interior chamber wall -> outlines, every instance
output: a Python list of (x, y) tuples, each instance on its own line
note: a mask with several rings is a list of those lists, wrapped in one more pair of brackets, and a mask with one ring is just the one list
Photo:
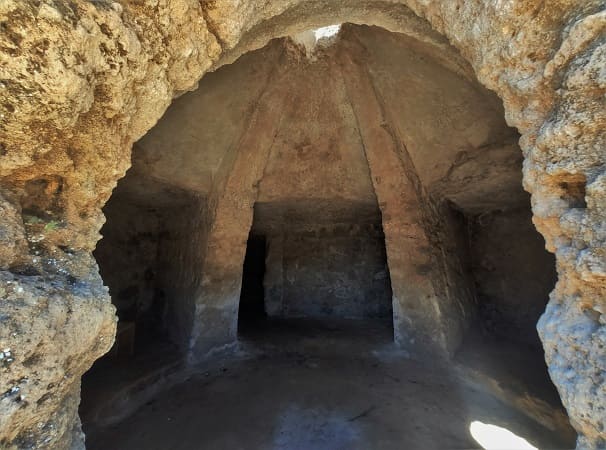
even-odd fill
[[(124, 345), (143, 351), (156, 341), (170, 341), (185, 352), (189, 344), (190, 330), (192, 326), (194, 305), (201, 281), (203, 257), (207, 230), (206, 223), (206, 203), (205, 198), (189, 192), (169, 187), (132, 169), (119, 183), (104, 210), (106, 222), (101, 231), (103, 237), (99, 242), (94, 254), (98, 262), (102, 276), (108, 287), (119, 318), (118, 347), (123, 339), (135, 341)], [(130, 330), (123, 337), (120, 330), (126, 327)]]
[[(392, 309), (392, 296), (380, 212), (377, 206), (370, 216), (363, 208), (357, 217), (355, 205), (349, 204), (349, 221), (330, 220), (330, 214), (318, 217), (317, 212), (308, 211), (301, 222), (281, 222), (266, 226), (272, 220), (266, 211), (275, 209), (270, 205), (257, 205), (251, 234), (259, 234), (258, 228), (263, 228), (266, 250), (264, 285), (265, 311), (270, 318), (338, 318), (353, 319), (374, 318), (391, 319)], [(332, 210), (343, 209), (336, 199)], [(291, 211), (298, 209), (294, 201), (289, 207)]]
[[(153, 343), (146, 335), (177, 344), (182, 356), (191, 357), (194, 344), (202, 349), (193, 355), (204, 357), (237, 339), (235, 329), (244, 321), (247, 292), (246, 236), (264, 238), (263, 305), (256, 311), (274, 318), (393, 318), (394, 339), (398, 329), (436, 335), (446, 330), (451, 357), (470, 330), (479, 327), (485, 336), (536, 345), (535, 318), (545, 306), (554, 278), (553, 263), (531, 223), (530, 203), (521, 186), (521, 157), (510, 129), (504, 123), (500, 106), (491, 95), (433, 62), (420, 63), (421, 77), (402, 61), (419, 64), (415, 51), (384, 31), (364, 28), (354, 31), (371, 51), (361, 55), (359, 47), (338, 50), (308, 61), (289, 41), (278, 41), (203, 79), (199, 90), (176, 99), (163, 120), (140, 141), (134, 153), (133, 167), (119, 184), (105, 210), (107, 220), (96, 256), (123, 321), (135, 315), (137, 341)], [(351, 52), (362, 59), (374, 55), (352, 80), (339, 51)], [(394, 89), (391, 71), (399, 87), (406, 85), (406, 95), (386, 97)], [(267, 81), (272, 65), (285, 65), (284, 73)], [(233, 82), (252, 88), (234, 100)], [(403, 348), (415, 352), (422, 347), (412, 340), (398, 342)], [(392, 67), (390, 54), (380, 46), (391, 46), (399, 62)], [(467, 117), (457, 109), (464, 102), (474, 106)], [(455, 99), (435, 95), (445, 84)], [(367, 139), (383, 132), (387, 141)], [(437, 110), (449, 119), (434, 122)], [(356, 87), (358, 82), (365, 82), (362, 93)], [(124, 264), (111, 263), (118, 256)], [(419, 285), (432, 288), (421, 293)]]
[[(360, 52), (356, 46), (334, 51), (338, 55), (305, 62), (287, 43), (278, 41), (203, 79), (199, 90), (176, 100), (162, 121), (139, 143), (133, 166), (106, 207), (107, 223), (96, 255), (121, 315), (128, 315), (127, 305), (137, 305), (138, 311), (153, 310), (162, 329), (185, 350), (189, 347), (197, 307), (204, 309), (205, 251), (211, 246), (229, 255), (246, 252), (244, 244), (216, 229), (214, 236), (225, 241), (207, 242), (214, 214), (206, 205), (206, 193), (223, 189), (221, 182), (237, 159), (256, 156), (239, 156), (238, 140), (225, 137), (240, 132), (243, 138), (269, 129), (246, 128), (237, 118), (253, 117), (266, 96), (271, 101), (267, 119), (277, 123), (270, 152), (261, 177), (247, 188), (252, 192), (224, 192), (224, 196), (258, 195), (261, 205), (298, 203), (305, 207), (317, 201), (319, 205), (307, 211), (304, 224), (283, 220), (280, 231), (264, 219), (266, 230), (252, 230), (267, 237), (266, 309), (269, 314), (326, 316), (335, 311), (354, 317), (388, 314), (388, 290), (382, 251), (375, 243), (385, 223), (392, 230), (412, 221), (419, 222), (427, 241), (411, 250), (406, 239), (386, 244), (392, 249), (391, 276), (398, 279), (398, 293), (391, 291), (394, 303), (413, 293), (416, 283), (430, 283), (439, 303), (428, 308), (426, 298), (409, 298), (402, 310), (438, 310), (435, 320), (405, 323), (404, 328), (427, 327), (430, 333), (440, 320), (448, 331), (454, 348), (474, 321), (490, 320), (489, 330), (507, 329), (501, 323), (517, 324), (518, 336), (534, 336), (534, 320), (546, 302), (554, 268), (530, 222), (529, 201), (521, 189), (520, 156), (502, 119), (502, 109), (490, 94), (429, 59), (419, 62), (415, 53), (429, 50), (381, 30), (364, 27), (347, 29), (370, 50), (367, 78), (384, 114), (378, 118), (356, 108), (361, 98), (346, 78), (338, 52)], [(358, 220), (323, 222), (313, 218), (343, 210), (339, 194), (377, 202), (374, 191), (379, 184), (405, 179), (417, 187), (411, 196), (409, 218), (406, 209), (388, 211), (391, 197), (377, 200), (384, 217), (367, 221), (364, 211)], [(369, 121), (387, 122), (395, 141), (394, 160), (399, 169), (370, 167), (368, 157), (377, 144), (361, 139), (365, 128), (375, 124), (359, 122), (362, 112)], [(239, 98), (235, 106), (239, 113), (226, 112), (227, 133), (219, 126), (222, 100), (232, 92), (227, 85), (235, 80), (259, 95)], [(270, 66), (280, 63), (293, 68), (264, 91), (258, 87), (261, 74), (270, 75)], [(281, 111), (275, 102), (282, 90), (291, 92), (297, 108)], [(407, 88), (406, 103), (386, 94), (396, 81)], [(324, 296), (353, 297), (350, 306), (327, 306)], [(447, 85), (457, 98), (446, 98), (441, 106), (432, 91)], [(454, 113), (461, 100), (478, 107), (466, 117)], [(113, 274), (112, 250), (129, 262)], [(451, 118), (431, 129), (437, 108)], [(227, 284), (240, 286), (241, 268), (235, 268)], [(502, 217), (501, 221), (488, 230), (485, 226), (488, 217)], [(264, 60), (258, 71), (250, 71), (252, 60)], [(138, 213), (127, 219), (130, 203)], [(415, 72), (401, 61), (415, 61)], [(414, 96), (422, 95), (432, 100), (425, 104)], [(519, 265), (521, 256), (534, 264)], [(206, 168), (196, 179), (194, 168)], [(326, 266), (332, 258), (338, 271)], [(224, 326), (222, 320), (204, 327)], [(458, 146), (455, 152), (443, 140)], [(470, 140), (480, 147), (469, 150)], [(498, 193), (498, 182), (507, 195)], [(211, 177), (219, 181), (212, 189)], [(527, 214), (511, 213), (519, 208)], [(398, 54), (397, 63), (389, 55)]]

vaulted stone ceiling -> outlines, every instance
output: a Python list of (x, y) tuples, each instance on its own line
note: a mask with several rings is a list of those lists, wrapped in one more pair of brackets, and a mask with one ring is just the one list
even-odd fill
[[(304, 223), (333, 222), (376, 222), (380, 209), (383, 219), (395, 297), (415, 303), (421, 293), (408, 291), (430, 270), (435, 284), (424, 294), (438, 302), (414, 319), (405, 316), (416, 308), (408, 304), (397, 320), (396, 340), (416, 329), (427, 341), (440, 340), (439, 347), (455, 350), (474, 308), (454, 248), (447, 257), (443, 245), (459, 232), (445, 222), (446, 211), (456, 210), (469, 217), (529, 208), (528, 195), (522, 190), (520, 150), (516, 143), (518, 134), (505, 124), (500, 100), (476, 81), (453, 48), (418, 41), (374, 27), (346, 25), (335, 39), (320, 41), (314, 49), (304, 46), (297, 37), (273, 40), (267, 47), (247, 54), (204, 78), (198, 89), (177, 99), (159, 123), (134, 146), (133, 166), (116, 191), (141, 206), (157, 209), (197, 196), (208, 210), (194, 234), (202, 234), (210, 253), (203, 257), (208, 301), (221, 303), (222, 315), (235, 317), (233, 304), (226, 313), (222, 299), (237, 296), (245, 240), (251, 224), (256, 232)], [(207, 312), (200, 318), (206, 331), (218, 328)], [(230, 280), (230, 288), (222, 285), (210, 289), (211, 280)], [(224, 337), (206, 340), (227, 340), (235, 328), (233, 320)], [(254, 224), (251, 210), (256, 203)]]
[(505, 124), (501, 103), (495, 95), (453, 66), (456, 50), (436, 52), (435, 47), (378, 28), (345, 26), (337, 42), (306, 57), (305, 49), (289, 39), (276, 40), (266, 48), (245, 55), (235, 63), (205, 77), (198, 90), (177, 99), (160, 122), (136, 146), (132, 171), (143, 173), (168, 186), (207, 195), (228, 169), (244, 130), (265, 125), (251, 122), (257, 108), (264, 106), (273, 109), (272, 121), (279, 124), (259, 190), (259, 202), (293, 200), (299, 198), (337, 198), (360, 201), (372, 201), (373, 194), (358, 126), (343, 79), (342, 53), (348, 53), (371, 75), (379, 101), (383, 104), (409, 153), (425, 189), (436, 199), (448, 199), (464, 212), (477, 214), (491, 210), (520, 207), (529, 201), (521, 186), (521, 151), (517, 145), (518, 133)]
[[(507, 122), (519, 130), (524, 157), (524, 186), (532, 193), (533, 222), (545, 238), (548, 249), (555, 253), (559, 279), (539, 326), (550, 371), (579, 435), (579, 446), (597, 448), (604, 444), (604, 335), (605, 239), (604, 110), (604, 5), (601, 0), (575, 1), (381, 1), (359, 0), (317, 1), (279, 0), (269, 2), (176, 0), (147, 2), (9, 0), (1, 3), (2, 109), (0, 156), (2, 225), (0, 259), (6, 299), (0, 305), (6, 324), (0, 331), (3, 346), (21, 349), (1, 380), (2, 392), (12, 392), (19, 380), (29, 379), (28, 393), (40, 403), (9, 403), (1, 415), (2, 440), (10, 445), (66, 446), (81, 443), (77, 413), (80, 375), (111, 346), (115, 332), (114, 312), (92, 256), (104, 218), (101, 209), (129, 165), (132, 145), (155, 124), (175, 98), (194, 88), (204, 73), (234, 61), (248, 51), (263, 47), (271, 38), (292, 35), (311, 28), (341, 22), (367, 23), (407, 34), (434, 48), (437, 59), (467, 80), (476, 77), (503, 100)], [(479, 163), (473, 150), (481, 147), (479, 135), (471, 138), (454, 166), (449, 178), (466, 184), (468, 170)], [(447, 195), (457, 204), (478, 205), (483, 202), (459, 188)], [(509, 161), (497, 148), (508, 140), (485, 143), (484, 152)], [(187, 189), (200, 183), (185, 176)], [(223, 180), (221, 164), (212, 180)], [(40, 416), (54, 426), (39, 427)], [(448, 41), (461, 52), (452, 56)], [(54, 396), (45, 395), (52, 384)], [(38, 210), (42, 217), (27, 214)]]

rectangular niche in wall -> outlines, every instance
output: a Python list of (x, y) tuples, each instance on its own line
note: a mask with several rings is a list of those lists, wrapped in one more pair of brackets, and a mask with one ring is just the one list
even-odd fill
[(240, 316), (240, 322), (254, 316), (281, 319), (303, 318), (323, 320), (338, 319), (384, 319), (391, 322), (392, 312), (392, 294), (380, 213), (376, 206), (356, 203), (332, 207), (340, 213), (328, 213), (316, 210), (310, 211), (307, 205), (263, 203), (255, 205), (255, 216), (244, 264)]

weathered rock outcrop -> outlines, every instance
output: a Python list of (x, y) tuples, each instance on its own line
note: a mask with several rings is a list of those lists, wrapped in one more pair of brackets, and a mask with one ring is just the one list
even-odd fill
[[(465, 1), (283, 0), (268, 2), (173, 0), (136, 1), (10, 0), (0, 3), (0, 153), (1, 267), (0, 346), (3, 352), (0, 383), (0, 446), (23, 448), (66, 448), (81, 445), (77, 410), (79, 377), (111, 344), (115, 324), (113, 310), (92, 255), (103, 219), (101, 208), (129, 165), (131, 147), (161, 116), (174, 97), (193, 88), (203, 74), (274, 38), (333, 23), (349, 22), (370, 24), (407, 34), (428, 44), (463, 76), (472, 76), (464, 60), (468, 61), (480, 82), (503, 99), (507, 121), (521, 132), (525, 187), (532, 195), (533, 221), (556, 256), (558, 282), (539, 326), (551, 375), (579, 435), (579, 448), (605, 446), (606, 393), (604, 378), (606, 259), (606, 176), (604, 165), (606, 142), (606, 109), (604, 105), (606, 12), (601, 1)], [(237, 219), (221, 212), (221, 205), (230, 200), (217, 195), (215, 216), (228, 221)], [(448, 40), (462, 55), (450, 56)]]

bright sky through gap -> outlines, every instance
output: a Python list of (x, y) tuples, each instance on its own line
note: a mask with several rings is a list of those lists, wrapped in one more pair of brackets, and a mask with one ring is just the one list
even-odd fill
[(316, 29), (314, 32), (315, 37), (316, 41), (317, 41), (323, 38), (328, 37), (335, 36), (333, 35), (337, 34), (340, 29), (341, 25), (339, 24), (335, 24), (337, 25), (332, 25)]
[(473, 421), (470, 425), (470, 431), (474, 439), (486, 450), (539, 450), (525, 439), (502, 427), (477, 421)]

